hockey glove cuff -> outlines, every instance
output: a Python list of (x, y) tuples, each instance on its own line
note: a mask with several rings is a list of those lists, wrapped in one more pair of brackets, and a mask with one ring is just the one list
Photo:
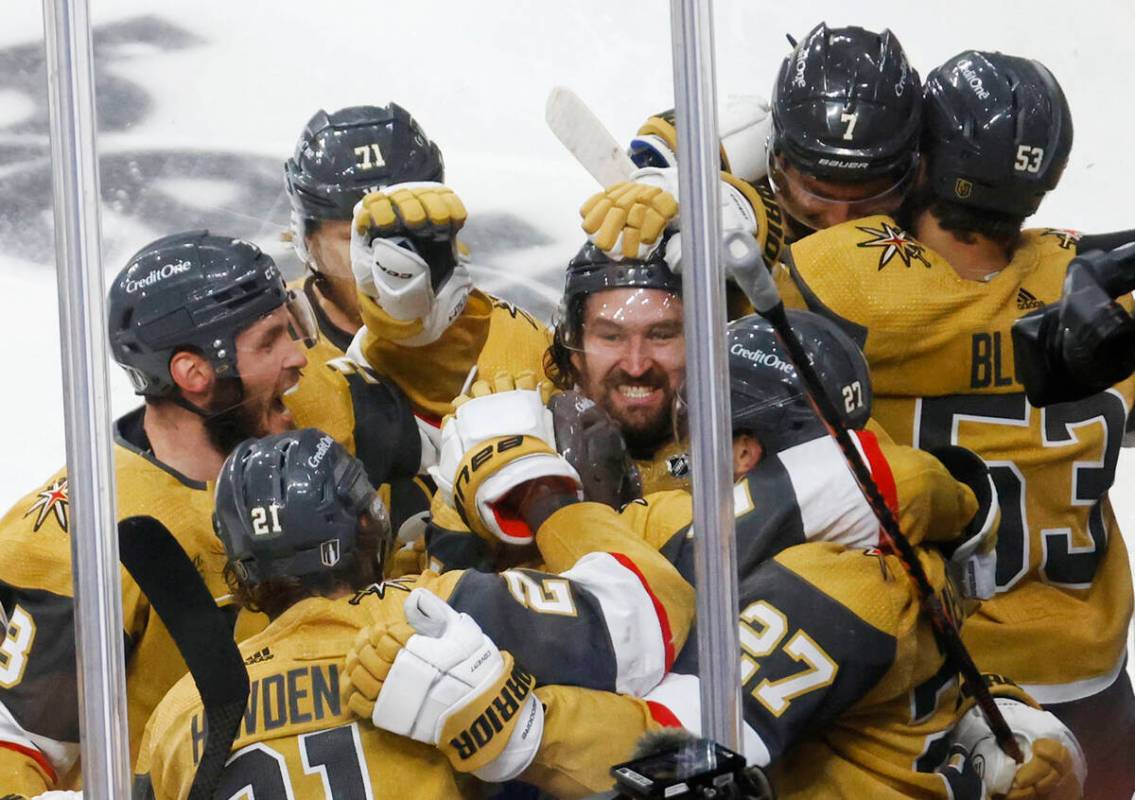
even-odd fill
[(550, 478), (561, 479), (574, 487), (577, 499), (581, 485), (578, 473), (556, 450), (552, 412), (545, 406), (553, 388), (545, 382), (537, 383), (533, 374), (527, 371), (514, 377), (502, 372), (491, 384), (482, 380), (474, 383), (469, 393), (454, 400), (455, 412), (443, 425), (438, 466), (429, 468), (442, 498), (458, 512), (469, 529), (487, 539), (514, 545), (531, 544), (535, 533), (514, 510), (501, 502), (526, 482)]

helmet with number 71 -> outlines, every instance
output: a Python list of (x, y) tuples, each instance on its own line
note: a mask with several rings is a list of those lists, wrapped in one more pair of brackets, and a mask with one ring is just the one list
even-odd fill
[(384, 106), (352, 106), (330, 113), (320, 110), (309, 120), (296, 145), (295, 153), (285, 164), (285, 180), (294, 218), (302, 221), (328, 219), (350, 220), (354, 206), (370, 191), (393, 184), (414, 181), (444, 182), (444, 163), (438, 146), (432, 142), (406, 109), (394, 103)]
[[(753, 434), (769, 452), (778, 452), (824, 435), (826, 431), (785, 348), (769, 322), (755, 314), (730, 323), (728, 334), (728, 353), (730, 380), (730, 400), (733, 432)], [(866, 358), (854, 341), (831, 320), (809, 311), (787, 310), (788, 318), (821, 381), (828, 397), (838, 410), (849, 429), (862, 429), (871, 416), (872, 390)]]
[(937, 197), (960, 204), (1022, 217), (1034, 214), (1045, 194), (1056, 186), (1067, 163), (1073, 140), (1073, 128), (1070, 110), (1061, 87), (1050, 71), (1039, 62), (994, 52), (965, 51), (947, 61), (929, 74), (925, 86), (923, 147), (931, 190)]

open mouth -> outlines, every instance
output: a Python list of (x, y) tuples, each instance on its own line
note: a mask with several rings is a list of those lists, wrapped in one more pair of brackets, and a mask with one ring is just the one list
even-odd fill
[(657, 395), (661, 395), (662, 390), (653, 386), (638, 384), (622, 384), (617, 387), (618, 394), (627, 402), (634, 404), (643, 404), (653, 401)]

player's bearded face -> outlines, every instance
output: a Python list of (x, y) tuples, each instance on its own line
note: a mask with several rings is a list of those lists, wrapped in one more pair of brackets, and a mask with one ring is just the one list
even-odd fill
[(240, 442), (249, 437), (260, 437), (285, 431), (294, 427), (292, 416), (283, 399), (298, 383), (302, 369), (307, 362), (303, 347), (291, 335), (292, 321), (286, 309), (281, 307), (251, 325), (235, 338), (238, 379), (218, 380), (210, 406), (216, 413), (206, 421), (206, 427), (213, 442), (222, 452), (228, 453)]
[(580, 349), (572, 355), (582, 392), (606, 410), (620, 426), (631, 451), (649, 451), (672, 437), (671, 415), (677, 393), (684, 379), (685, 351), (681, 298), (661, 289), (611, 289), (588, 297), (584, 306)]

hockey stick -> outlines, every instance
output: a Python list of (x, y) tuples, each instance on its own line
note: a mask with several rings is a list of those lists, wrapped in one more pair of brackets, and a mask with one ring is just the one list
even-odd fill
[(131, 516), (118, 523), (120, 560), (145, 595), (174, 640), (200, 693), (205, 713), (205, 743), (189, 794), (190, 800), (211, 800), (229, 756), (247, 705), (249, 686), (247, 671), (234, 639), (230, 621), (217, 605), (192, 562), (167, 527), (155, 518), (147, 516)]
[(726, 235), (723, 250), (729, 273), (756, 309), (771, 325), (784, 344), (821, 418), (838, 444), (862, 492), (889, 541), (900, 557), (919, 596), (921, 608), (929, 620), (937, 642), (962, 678), (981, 710), (1001, 749), (1019, 764), (1024, 760), (1020, 747), (961, 638), (955, 621), (934, 590), (916, 553), (884, 498), (830, 398), (789, 321), (778, 291), (756, 243), (751, 235), (734, 230)]
[(545, 116), (547, 125), (564, 146), (601, 186), (605, 186), (627, 180), (636, 167), (623, 148), (586, 104), (570, 89), (560, 86), (552, 88), (546, 103)]

